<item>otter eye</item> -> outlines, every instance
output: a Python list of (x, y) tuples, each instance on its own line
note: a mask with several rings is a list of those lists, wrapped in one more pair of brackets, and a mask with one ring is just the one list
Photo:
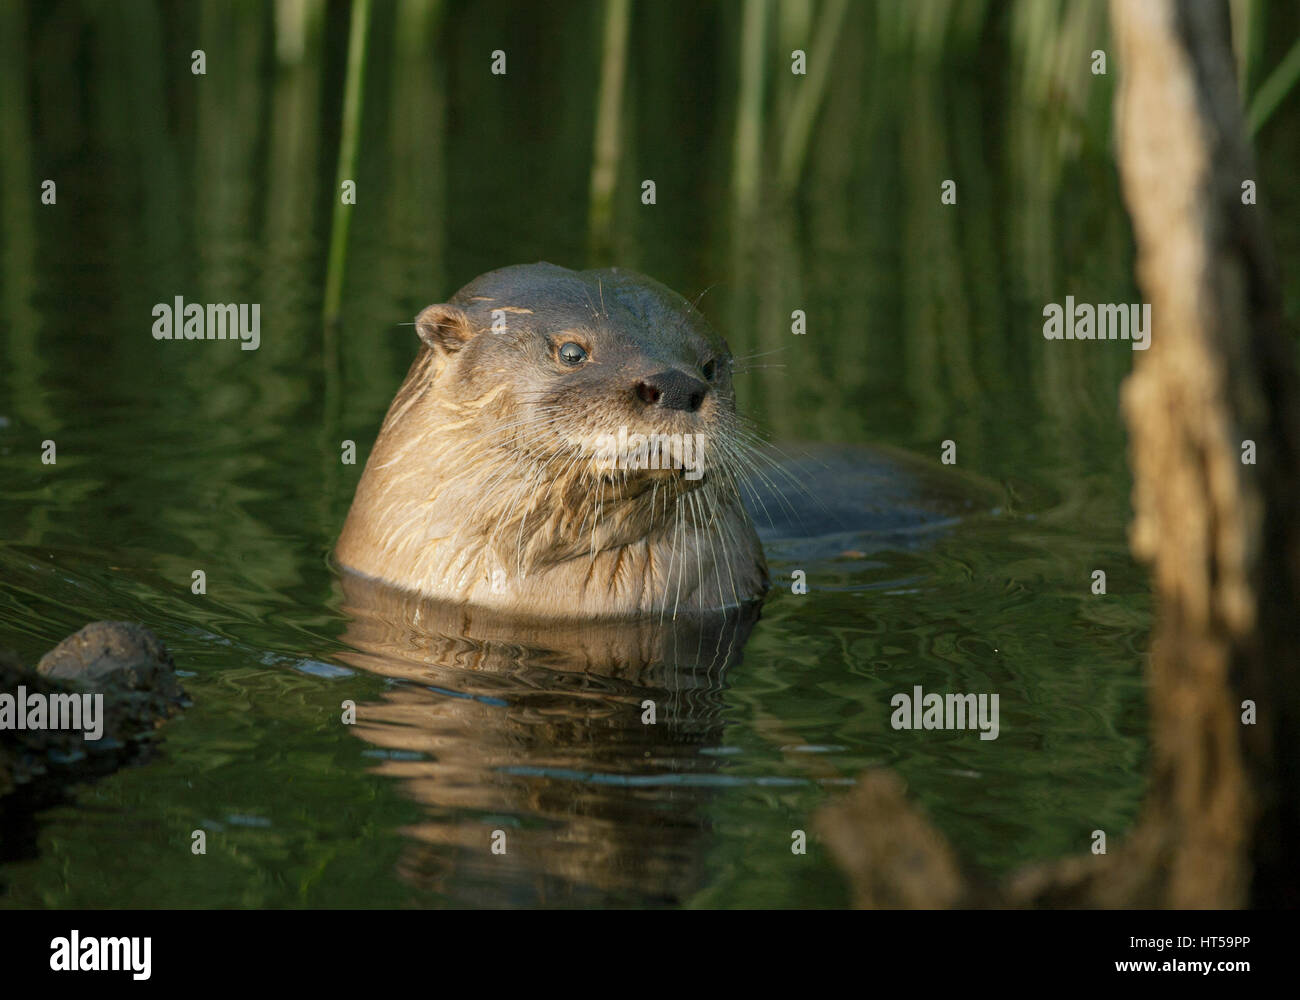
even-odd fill
[(712, 382), (716, 376), (717, 366), (716, 360), (710, 360), (702, 367), (703, 374), (706, 380)]
[(575, 366), (584, 362), (587, 358), (587, 353), (579, 344), (572, 342), (567, 342), (559, 348), (558, 353), (559, 358), (565, 365)]

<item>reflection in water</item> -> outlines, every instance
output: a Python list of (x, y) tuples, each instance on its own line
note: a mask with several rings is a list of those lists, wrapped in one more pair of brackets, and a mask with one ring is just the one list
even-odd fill
[[(598, 902), (679, 903), (703, 885), (705, 823), (699, 814), (721, 760), (709, 752), (721, 742), (723, 677), (739, 656), (759, 613), (757, 606), (707, 617), (571, 624), (519, 621), (477, 609), (440, 604), (349, 574), (343, 574), (344, 606), (352, 621), (344, 639), (358, 651), (339, 655), (348, 663), (392, 679), (381, 702), (358, 705), (356, 734), (391, 754), (378, 771), (396, 779), (426, 808), (426, 819), (405, 831), (415, 840), (399, 862), (400, 875), (459, 902), (477, 905), (585, 905)], [(492, 830), (505, 830), (506, 854), (491, 853)], [(643, 722), (652, 701), (655, 724)]]

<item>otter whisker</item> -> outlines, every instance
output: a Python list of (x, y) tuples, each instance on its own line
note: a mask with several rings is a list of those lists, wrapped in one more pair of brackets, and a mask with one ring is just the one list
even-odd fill
[(810, 492), (798, 478), (786, 468), (747, 440), (742, 433), (737, 433), (732, 440), (737, 449), (750, 459), (747, 463), (750, 472), (761, 480), (787, 508), (791, 515), (797, 518), (801, 516), (789, 501), (785, 494), (764, 471), (759, 462), (765, 462), (774, 473), (788, 482), (791, 486), (825, 511), (825, 506), (819, 498)]
[[(731, 555), (727, 544), (728, 536), (732, 534), (731, 527), (723, 523), (718, 538), (719, 544), (722, 549), (723, 557), (721, 565), (725, 566), (734, 605), (738, 606), (741, 602), (736, 589), (734, 574), (731, 565)], [(718, 522), (718, 502), (715, 491), (709, 495), (713, 507), (710, 513), (710, 525)], [(715, 577), (717, 581), (719, 593), (721, 591), (721, 575), (718, 569), (718, 563), (715, 554)]]
[(769, 525), (775, 523), (761, 495), (751, 482), (743, 458), (739, 452), (735, 451), (729, 446), (724, 446), (719, 459), (730, 471), (734, 479), (739, 483), (741, 488), (747, 490), (752, 498), (762, 511)]
[[(697, 587), (702, 589), (705, 582), (705, 572), (699, 551), (702, 547), (699, 543), (699, 530), (703, 516), (703, 501), (698, 498), (698, 494), (692, 493), (690, 497), (690, 506), (695, 524), (695, 567), (697, 567)], [(708, 555), (710, 555), (718, 597), (722, 599), (722, 578), (718, 574), (718, 554), (714, 550), (714, 540), (708, 536), (707, 530), (704, 535), (708, 540)]]
[[(765, 448), (776, 452), (786, 459), (786, 463), (793, 464), (793, 460), (777, 447), (765, 442), (760, 442), (761, 448), (739, 436), (736, 440), (736, 445), (750, 454), (755, 462), (764, 462), (783, 482), (788, 484), (798, 494), (829, 516), (830, 512), (821, 497), (809, 490), (802, 479), (795, 475), (790, 469), (765, 452)], [(767, 480), (769, 486), (795, 515), (796, 519), (802, 520), (802, 516), (796, 512), (786, 496), (784, 490), (779, 490), (771, 480)]]
[(780, 347), (769, 350), (756, 352), (746, 355), (741, 355), (733, 356), (733, 363), (747, 361), (754, 358), (768, 356), (773, 354), (782, 353), (790, 349), (789, 347)]

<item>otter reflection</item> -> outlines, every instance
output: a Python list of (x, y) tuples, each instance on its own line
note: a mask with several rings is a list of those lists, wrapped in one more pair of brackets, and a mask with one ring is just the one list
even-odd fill
[[(704, 884), (701, 806), (711, 797), (707, 781), (718, 769), (720, 758), (705, 751), (721, 744), (723, 677), (736, 662), (758, 616), (758, 604), (703, 617), (572, 623), (520, 620), (475, 607), (447, 605), (343, 572), (344, 608), (351, 620), (343, 640), (355, 649), (339, 658), (394, 682), (381, 701), (358, 705), (356, 733), (379, 749), (421, 754), (419, 759), (388, 758), (380, 767), (428, 810), (424, 820), (405, 831), (414, 841), (401, 859), (401, 876), (460, 905), (572, 905), (681, 903)], [(506, 854), (491, 853), (493, 830), (505, 830)], [(643, 723), (646, 701), (654, 702), (655, 725)]]

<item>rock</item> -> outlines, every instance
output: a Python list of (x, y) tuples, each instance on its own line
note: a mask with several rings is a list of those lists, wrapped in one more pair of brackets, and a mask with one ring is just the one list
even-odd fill
[(176, 676), (173, 660), (165, 645), (148, 629), (138, 624), (119, 622), (93, 622), (65, 639), (43, 657), (37, 665), (37, 673), (53, 680), (71, 682), (98, 690), (112, 688), (122, 691), (145, 692), (162, 699), (179, 702), (185, 698)]
[[(144, 626), (118, 622), (94, 622), (70, 636), (42, 658), (35, 672), (24, 667), (15, 655), (0, 651), (0, 692), (16, 696), (20, 687), (30, 694), (103, 694), (103, 731), (100, 740), (86, 740), (84, 730), (54, 729), (0, 729), (0, 812), (6, 824), (58, 800), (67, 786), (111, 772), (146, 755), (159, 724), (189, 702), (177, 679), (172, 659), (164, 644)], [(12, 854), (17, 848), (5, 838), (0, 857)]]

